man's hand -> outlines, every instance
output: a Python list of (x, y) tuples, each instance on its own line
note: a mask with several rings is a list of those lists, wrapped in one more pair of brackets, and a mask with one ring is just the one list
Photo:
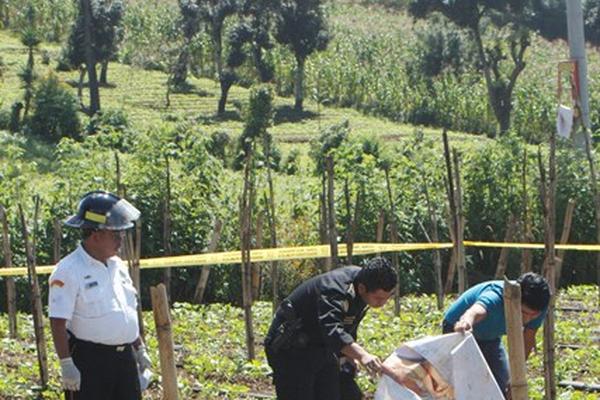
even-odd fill
[(454, 326), (454, 331), (457, 332), (463, 333), (472, 331), (473, 328), (471, 323), (468, 321), (463, 319), (459, 319)]
[(137, 362), (139, 371), (145, 371), (143, 370), (148, 369), (153, 365), (145, 347), (142, 343), (141, 346), (140, 344), (136, 350), (135, 348), (134, 354), (136, 361)]
[(80, 372), (75, 365), (71, 357), (67, 357), (69, 358), (60, 359), (61, 372), (62, 380), (62, 386), (65, 390), (72, 391), (79, 391), (81, 383), (81, 376)]
[(382, 369), (382, 363), (379, 358), (369, 353), (366, 353), (360, 357), (359, 361), (362, 366), (364, 366), (368, 373), (372, 376), (377, 376), (381, 373)]

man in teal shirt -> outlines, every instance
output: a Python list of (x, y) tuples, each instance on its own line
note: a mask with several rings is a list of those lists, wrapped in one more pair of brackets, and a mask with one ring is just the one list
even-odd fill
[[(509, 371), (506, 352), (501, 341), (501, 337), (506, 334), (503, 292), (504, 281), (487, 281), (479, 284), (464, 292), (450, 307), (444, 315), (443, 328), (444, 333), (470, 331), (474, 336), (500, 388), (504, 393), (508, 393), (509, 377)], [(545, 318), (550, 297), (550, 289), (546, 279), (535, 273), (529, 272), (521, 276), (517, 281), (521, 287), (522, 318), (524, 327), (523, 332), (526, 359), (535, 345), (535, 337), (537, 329), (542, 325)]]

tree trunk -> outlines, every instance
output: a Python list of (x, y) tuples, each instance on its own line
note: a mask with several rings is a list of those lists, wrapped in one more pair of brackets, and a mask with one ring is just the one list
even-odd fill
[(90, 97), (89, 115), (91, 116), (97, 113), (100, 109), (100, 103), (99, 88), (96, 73), (96, 61), (94, 51), (94, 46), (92, 40), (92, 28), (93, 30), (92, 14), (90, 0), (80, 0), (84, 18), (84, 41), (86, 65), (88, 76), (88, 82)]
[(230, 89), (233, 84), (233, 81), (230, 81), (225, 79), (221, 79), (220, 83), (221, 89), (221, 95), (218, 104), (218, 109), (217, 114), (221, 115), (225, 112), (228, 94), (228, 93)]
[(100, 85), (104, 85), (106, 86), (108, 84), (107, 79), (107, 73), (109, 61), (107, 60), (105, 60), (101, 62)]
[(303, 109), (304, 92), (303, 83), (304, 79), (305, 59), (300, 57), (296, 57), (297, 62), (297, 66), (295, 72), (295, 85), (294, 89), (295, 97), (295, 103), (294, 107), (296, 111), (302, 111)]
[[(251, 290), (252, 298), (253, 302), (258, 300), (260, 295), (261, 279), (261, 267), (260, 263), (252, 263), (251, 278)], [(258, 212), (256, 220), (256, 237), (255, 241), (256, 245), (256, 248), (263, 248), (263, 231), (264, 213)]]
[(172, 84), (175, 88), (179, 88), (185, 83), (187, 79), (189, 59), (189, 51), (188, 46), (186, 43), (182, 48), (177, 60), (173, 67), (172, 80)]
[[(16, 288), (14, 278), (8, 276), (5, 277), (7, 298), (7, 307), (9, 322), (9, 338), (16, 339), (18, 335), (17, 316), (17, 309)], [(3, 242), (4, 264), (6, 268), (12, 268), (12, 252), (11, 248), (8, 221), (5, 208), (0, 203), (0, 218), (3, 230)]]

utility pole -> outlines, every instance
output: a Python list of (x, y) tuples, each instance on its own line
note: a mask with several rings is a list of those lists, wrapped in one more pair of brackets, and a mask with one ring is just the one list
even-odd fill
[(587, 74), (587, 64), (584, 32), (583, 13), (581, 0), (566, 0), (567, 12), (568, 38), (570, 52), (570, 56), (571, 60), (576, 62), (577, 66), (577, 75), (578, 79), (574, 83), (578, 89), (578, 108), (580, 113), (577, 117), (585, 128), (575, 133), (574, 140), (577, 147), (585, 150), (585, 139), (586, 131), (590, 128), (589, 105), (589, 100)]

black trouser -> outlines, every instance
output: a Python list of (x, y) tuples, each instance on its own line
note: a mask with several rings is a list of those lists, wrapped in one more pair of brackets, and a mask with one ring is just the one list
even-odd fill
[(71, 338), (69, 342), (72, 358), (81, 375), (81, 386), (79, 391), (65, 391), (65, 399), (70, 400), (141, 400), (141, 394), (139, 382), (137, 365), (131, 345), (117, 346), (106, 346)]
[(273, 379), (278, 400), (359, 400), (363, 398), (362, 393), (355, 382), (353, 374), (341, 373), (337, 356), (322, 348), (316, 347), (282, 350), (274, 355), (267, 346), (266, 351), (268, 363), (273, 370)]

